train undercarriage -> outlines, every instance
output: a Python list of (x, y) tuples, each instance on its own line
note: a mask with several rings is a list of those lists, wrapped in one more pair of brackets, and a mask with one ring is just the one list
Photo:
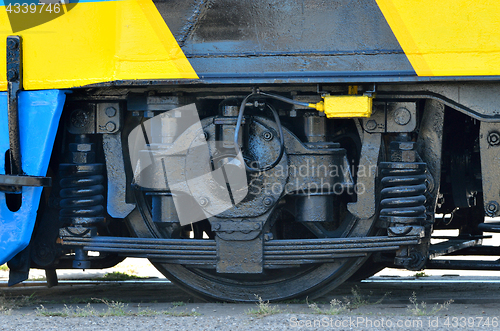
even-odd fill
[[(386, 266), (418, 270), (426, 268), (500, 270), (500, 263), (469, 260), (434, 259), (446, 255), (500, 255), (499, 247), (483, 246), (481, 241), (500, 229), (491, 218), (500, 214), (498, 168), (495, 161), (500, 154), (500, 124), (487, 91), (497, 89), (495, 84), (421, 83), (417, 84), (340, 84), (183, 85), (122, 86), (76, 89), (67, 97), (49, 167), (52, 186), (44, 189), (33, 236), (29, 246), (9, 262), (11, 285), (25, 280), (30, 267), (46, 269), (49, 286), (57, 285), (56, 269), (71, 268), (87, 269), (111, 267), (127, 257), (146, 257), (169, 279), (187, 291), (208, 299), (231, 301), (279, 300), (323, 294), (349, 279), (365, 279)], [(305, 105), (315, 104), (329, 96), (367, 96), (373, 105), (370, 117), (332, 118)], [(431, 245), (432, 232), (437, 229), (459, 229), (457, 237), (440, 237), (444, 242)], [(9, 208), (14, 209), (19, 202), (15, 195), (9, 195)]]

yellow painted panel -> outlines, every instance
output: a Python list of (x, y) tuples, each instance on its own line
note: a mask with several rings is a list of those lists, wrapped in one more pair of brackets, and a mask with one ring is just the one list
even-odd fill
[(500, 75), (500, 3), (496, 0), (391, 0), (376, 0), (382, 12), (416, 72), (420, 76), (454, 76), (483, 75)]
[[(198, 78), (182, 51), (151, 0), (122, 0), (119, 1), (81, 2), (65, 14), (44, 24), (15, 33), (23, 37), (23, 50), (24, 88), (30, 90), (59, 88), (68, 88), (109, 81), (128, 79), (194, 79)], [(7, 36), (13, 34), (5, 11), (0, 9), (0, 55), (5, 60), (5, 41)], [(0, 90), (6, 90), (6, 62), (0, 60)]]

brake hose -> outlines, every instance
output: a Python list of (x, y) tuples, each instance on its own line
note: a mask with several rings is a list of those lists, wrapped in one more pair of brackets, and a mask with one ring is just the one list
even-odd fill
[[(282, 158), (284, 154), (285, 149), (284, 142), (284, 136), (282, 126), (279, 117), (279, 115), (275, 108), (270, 104), (266, 102), (266, 106), (270, 109), (273, 114), (274, 119), (276, 124), (278, 128), (280, 141), (280, 149), (278, 157), (270, 164), (263, 167), (258, 168), (254, 168), (250, 166), (244, 161), (245, 167), (248, 172), (260, 172), (267, 171), (272, 169), (278, 165)], [(271, 97), (283, 101), (291, 103), (282, 99), (286, 99), (286, 98), (260, 92), (256, 93), (252, 93), (245, 97), (240, 106), (238, 117), (235, 130), (234, 139), (234, 143), (237, 154), (241, 153), (240, 152), (240, 148), (238, 142), (238, 138), (247, 101), (250, 98), (257, 95)]]

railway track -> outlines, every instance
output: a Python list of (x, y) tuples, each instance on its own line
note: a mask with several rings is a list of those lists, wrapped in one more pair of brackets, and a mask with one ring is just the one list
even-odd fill
[[(385, 295), (384, 303), (406, 303), (413, 292), (417, 293), (419, 299), (431, 304), (453, 299), (455, 303), (468, 304), (483, 304), (498, 303), (496, 292), (500, 285), (500, 277), (439, 276), (417, 278), (413, 277), (373, 277), (358, 283), (348, 282), (330, 293), (326, 293), (320, 297), (316, 301), (330, 302), (333, 298), (341, 300), (351, 295), (354, 288), (362, 295), (369, 295), (371, 299), (377, 300)], [(166, 279), (142, 279), (140, 280), (114, 281), (86, 280), (61, 280), (58, 286), (51, 288), (47, 288), (45, 281), (27, 281), (13, 287), (7, 287), (7, 281), (0, 281), (0, 295), (11, 296), (29, 296), (34, 294), (37, 298), (43, 301), (58, 302), (76, 301), (80, 300), (84, 302), (91, 298), (106, 298), (111, 300), (127, 302), (199, 302), (203, 301), (183, 291)]]

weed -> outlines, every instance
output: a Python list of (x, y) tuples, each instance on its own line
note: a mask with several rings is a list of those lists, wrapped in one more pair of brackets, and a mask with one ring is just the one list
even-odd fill
[(36, 307), (36, 315), (38, 316), (51, 317), (68, 317), (70, 314), (70, 310), (65, 304), (63, 310), (59, 311), (51, 311), (47, 310), (41, 303), (40, 307)]
[(77, 306), (74, 313), (73, 314), (74, 317), (84, 317), (97, 316), (99, 315), (97, 311), (92, 307), (90, 303), (87, 303), (87, 304), (85, 307), (81, 308)]
[(425, 272), (421, 271), (423, 272), (419, 272), (414, 275), (414, 277), (418, 278), (423, 277), (428, 277), (430, 276), (425, 273)]
[(24, 307), (29, 305), (36, 304), (37, 300), (35, 297), (35, 293), (34, 293), (29, 296), (13, 297), (6, 297), (5, 295), (1, 295), (0, 298), (0, 314), (10, 314), (14, 308)]
[(0, 271), (8, 271), (9, 269), (7, 265), (8, 264), (2, 264), (4, 265), (0, 265)]
[(361, 295), (360, 290), (358, 286), (353, 287), (355, 288), (351, 288), (351, 292), (353, 296), (352, 301), (349, 305), (349, 308), (356, 309), (362, 306), (368, 305), (369, 303), (367, 297), (363, 295)]
[(451, 299), (447, 301), (442, 304), (437, 303), (429, 310), (426, 303), (423, 301), (419, 304), (415, 293), (414, 291), (409, 299), (412, 305), (408, 305), (407, 311), (412, 315), (417, 316), (431, 316), (442, 310), (448, 310), (449, 305), (455, 301)]
[(53, 317), (88, 317), (92, 316), (103, 317), (120, 316), (118, 317), (127, 316), (140, 316), (144, 317), (149, 316), (154, 316), (162, 314), (175, 317), (201, 316), (201, 314), (193, 310), (192, 312), (184, 311), (178, 312), (173, 310), (169, 310), (161, 312), (149, 308), (141, 309), (139, 305), (137, 313), (126, 309), (129, 306), (121, 302), (111, 301), (100, 299), (93, 299), (100, 303), (104, 303), (107, 308), (103, 311), (98, 311), (89, 304), (81, 308), (79, 307), (74, 308), (65, 304), (63, 309), (59, 310), (48, 310), (42, 305), (36, 309), (36, 316)]
[(180, 312), (172, 310), (168, 310), (170, 311), (164, 311), (163, 314), (168, 316), (179, 317), (199, 316), (201, 316), (201, 314), (195, 311), (187, 312), (189, 311), (182, 311)]
[(185, 306), (186, 304), (184, 302), (180, 301), (176, 302), (172, 302), (172, 305), (175, 307)]
[[(360, 290), (358, 286), (353, 287), (355, 288), (351, 288), (352, 298), (352, 299), (347, 306), (348, 309), (356, 309), (366, 305), (379, 304), (389, 295), (390, 295), (390, 292), (386, 292), (380, 299), (374, 302), (370, 302), (370, 299), (373, 293), (371, 291), (369, 295), (362, 295)], [(344, 297), (345, 302), (350, 301)]]
[(153, 316), (158, 315), (161, 313), (150, 308), (142, 309), (141, 308), (139, 304), (137, 315), (136, 313), (137, 316), (142, 316), (144, 317), (149, 316)]
[(104, 281), (120, 281), (136, 279), (142, 279), (146, 277), (135, 276), (137, 275), (132, 275), (125, 273), (116, 271), (111, 273), (106, 273), (103, 277), (99, 277), (95, 279), (97, 280)]
[(271, 306), (268, 301), (264, 301), (262, 298), (257, 295), (254, 296), (258, 299), (257, 309), (251, 309), (245, 313), (249, 315), (260, 316), (262, 317), (270, 315), (277, 314), (283, 312), (276, 306)]
[(111, 316), (126, 316), (127, 314), (128, 313), (124, 310), (129, 306), (121, 302), (101, 300), (107, 306), (107, 310), (103, 313), (102, 313), (98, 315), (102, 317)]
[(307, 303), (309, 308), (312, 309), (314, 314), (331, 315), (338, 315), (343, 312), (347, 309), (350, 303), (348, 302), (344, 303), (340, 300), (336, 299), (334, 299), (330, 301), (330, 308), (323, 310), (315, 303), (311, 303), (311, 304)]

